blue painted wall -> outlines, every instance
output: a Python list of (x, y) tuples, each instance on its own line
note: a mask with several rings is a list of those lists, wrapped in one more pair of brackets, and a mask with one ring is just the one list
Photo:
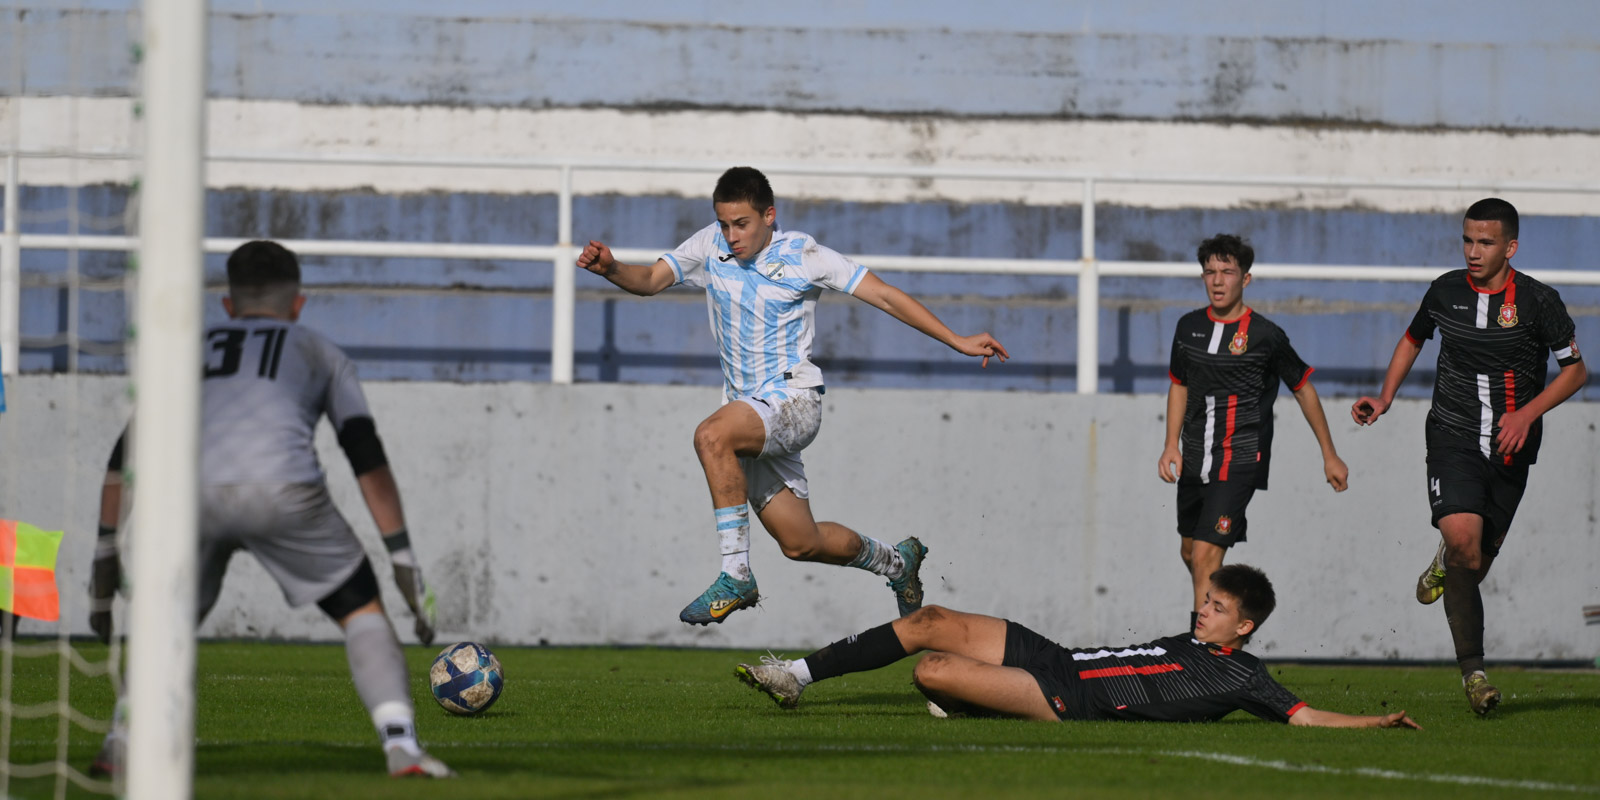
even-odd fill
[[(346, 104), (431, 104), (516, 107), (747, 108), (880, 114), (1183, 120), (1317, 121), (1382, 126), (1600, 131), (1600, 94), (1580, 76), (1600, 74), (1600, 5), (1589, 0), (1416, 2), (1283, 0), (1093, 2), (832, 2), (762, 6), (759, 12), (706, 2), (677, 3), (483, 0), (442, 5), (418, 0), (273, 3), (269, 12), (256, 2), (213, 2), (210, 92), (218, 97)], [(37, 1), (0, 14), (0, 41), (22, 48), (22, 74), (0, 63), (0, 93), (122, 95), (130, 92), (134, 0), (120, 0), (73, 11)]]
[[(395, 259), (316, 258), (305, 261), (307, 285), (333, 288), (315, 293), (303, 319), (352, 351), (368, 378), (418, 380), (548, 380), (550, 271), (548, 264)], [(831, 384), (852, 386), (1067, 390), (1076, 388), (1076, 279), (883, 273), (885, 278), (920, 297), (958, 331), (991, 330), (1017, 358), (987, 372), (870, 307), (840, 295), (820, 306), (816, 355)], [(1097, 209), (1100, 258), (1187, 261), (1201, 238), (1226, 230), (1251, 237), (1261, 259), (1275, 262), (1437, 265), (1442, 272), (1459, 266), (1458, 215), (1284, 209), (1166, 210), (1104, 206)], [(554, 240), (555, 197), (453, 194), (304, 193), (228, 190), (208, 196), (208, 233), (214, 236), (526, 243)], [(845, 253), (1078, 258), (1079, 210), (1074, 207), (780, 201), (780, 220)], [(1286, 327), (1324, 392), (1352, 394), (1371, 390), (1421, 296), (1423, 285), (1261, 280), (1247, 292), (1251, 304)], [(701, 292), (677, 289), (648, 300), (624, 295), (599, 278), (579, 272), (577, 379), (713, 385), (720, 381)], [(1111, 278), (1101, 282), (1102, 391), (1165, 391), (1167, 346), (1178, 315), (1205, 302), (1196, 280)], [(573, 215), (578, 236), (630, 247), (670, 247), (712, 219), (706, 199), (599, 196), (576, 198)], [(1600, 218), (1527, 217), (1518, 264), (1550, 270), (1588, 264), (1588, 244), (1600, 238)], [(60, 207), (75, 200), (86, 215), (115, 220), (126, 197), (119, 187), (29, 189), (22, 196), (24, 207)], [(127, 312), (120, 291), (85, 291), (77, 316), (82, 337), (112, 344), (120, 340)], [(37, 338), (65, 330), (69, 308), (64, 290), (25, 289), (22, 336)], [(1583, 342), (1600, 342), (1600, 289), (1570, 287), (1563, 291)], [(78, 270), (88, 278), (117, 278), (124, 266), (120, 255), (81, 253)], [(27, 251), (22, 266), (27, 275), (58, 273), (67, 267), (65, 254)], [(23, 370), (62, 368), (64, 348), (28, 347), (22, 355)], [(121, 370), (119, 355), (82, 356), (85, 370)], [(223, 257), (208, 259), (208, 280), (223, 283)], [(28, 232), (65, 232), (65, 221), (27, 225)], [(1406, 393), (1425, 395), (1428, 382), (1418, 375)], [(435, 286), (442, 294), (395, 290), (404, 285)], [(1418, 368), (1431, 369), (1432, 347)]]

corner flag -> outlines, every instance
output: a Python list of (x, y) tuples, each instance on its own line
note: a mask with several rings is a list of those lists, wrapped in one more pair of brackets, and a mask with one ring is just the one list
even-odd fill
[(47, 621), (57, 621), (60, 612), (59, 597), (55, 581), (55, 570), (59, 546), (63, 535), (63, 531), (44, 531), (32, 525), (10, 520), (0, 520), (0, 608), (21, 616)]

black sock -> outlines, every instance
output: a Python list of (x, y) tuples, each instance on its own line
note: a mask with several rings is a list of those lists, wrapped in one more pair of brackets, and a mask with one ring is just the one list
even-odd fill
[(1444, 583), (1444, 601), (1446, 616), (1454, 642), (1456, 656), (1463, 676), (1483, 669), (1483, 641), (1484, 619), (1483, 605), (1479, 582), (1480, 578), (1476, 571), (1450, 564), (1447, 568)]
[(833, 643), (805, 657), (805, 661), (814, 682), (850, 673), (866, 671), (883, 667), (902, 659), (908, 655), (894, 631), (891, 623), (886, 623), (857, 635)]

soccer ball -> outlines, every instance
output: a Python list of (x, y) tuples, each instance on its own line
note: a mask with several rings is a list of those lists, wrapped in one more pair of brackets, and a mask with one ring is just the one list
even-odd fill
[(473, 715), (483, 712), (495, 703), (503, 688), (503, 673), (497, 658), (484, 646), (471, 642), (460, 642), (447, 647), (435, 659), (430, 670), (430, 681), (434, 698), (445, 710), (458, 715)]

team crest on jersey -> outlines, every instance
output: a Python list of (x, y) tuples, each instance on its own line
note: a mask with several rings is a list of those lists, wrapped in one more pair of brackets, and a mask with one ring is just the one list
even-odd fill
[(1517, 308), (1514, 304), (1503, 304), (1500, 308), (1497, 320), (1500, 327), (1513, 327), (1518, 323)]
[(1228, 515), (1219, 516), (1219, 517), (1214, 529), (1219, 535), (1227, 536), (1231, 533), (1232, 521)]
[(1247, 348), (1248, 335), (1243, 331), (1237, 331), (1231, 339), (1229, 346), (1229, 350), (1232, 354), (1237, 355), (1244, 353)]
[(765, 274), (768, 279), (773, 281), (777, 281), (783, 278), (785, 264), (781, 261), (772, 261), (767, 263)]
[(1067, 711), (1064, 703), (1059, 696), (1052, 696), (1050, 699), (1052, 705), (1058, 713), (1064, 713)]
[(1575, 337), (1569, 341), (1569, 347), (1572, 358), (1580, 358), (1581, 356)]

